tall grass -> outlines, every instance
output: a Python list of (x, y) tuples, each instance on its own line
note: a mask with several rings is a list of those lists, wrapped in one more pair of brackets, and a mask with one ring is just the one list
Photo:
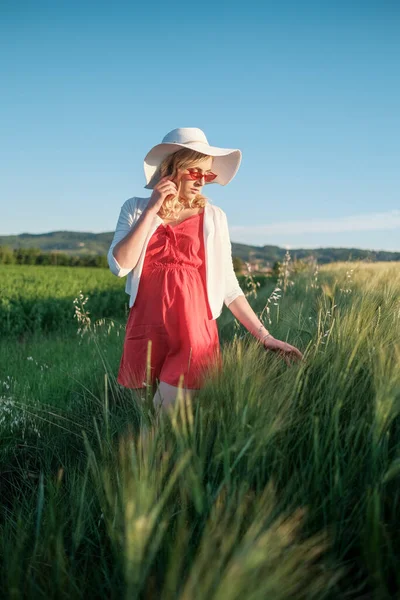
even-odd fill
[(398, 265), (346, 263), (295, 274), (286, 271), (285, 284), (259, 289), (250, 302), (276, 338), (285, 339), (304, 351), (305, 360), (289, 368), (276, 356), (266, 352), (225, 310), (218, 322), (224, 362), (223, 373), (213, 373), (193, 401), (181, 394), (172, 415), (156, 414), (149, 400), (116, 385), (115, 378), (123, 340), (123, 329), (119, 324), (85, 322), (82, 302), (79, 333), (35, 338), (12, 346), (0, 344), (2, 415), (0, 542), (0, 585), (5, 598), (145, 598), (188, 599), (393, 598), (400, 593), (398, 566), (400, 555), (398, 518), (400, 483), (400, 272)]

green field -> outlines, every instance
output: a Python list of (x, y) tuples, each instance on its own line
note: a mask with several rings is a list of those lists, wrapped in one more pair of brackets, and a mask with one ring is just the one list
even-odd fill
[(22, 335), (28, 333), (44, 333), (57, 332), (70, 327), (74, 322), (74, 300), (81, 292), (86, 296), (90, 295), (90, 302), (87, 309), (91, 311), (94, 319), (111, 316), (123, 317), (127, 314), (129, 297), (124, 290), (126, 279), (117, 278), (107, 269), (75, 267), (0, 265), (0, 276), (2, 293), (0, 299), (0, 335)]
[(269, 280), (248, 300), (274, 336), (298, 346), (306, 360), (289, 368), (276, 356), (267, 352), (235, 321), (226, 306), (218, 321), (224, 364), (223, 374), (211, 378), (192, 403), (178, 402), (173, 417), (155, 417), (149, 396), (144, 402), (115, 382), (123, 341), (128, 299), (124, 281), (101, 269), (1, 266), (0, 345), (1, 446), (0, 587), (4, 598), (87, 598), (245, 600), (396, 598), (400, 593), (400, 543), (398, 519), (400, 504), (400, 263), (340, 263), (290, 274), (273, 300), (275, 281)]
[[(81, 293), (87, 300), (85, 308), (90, 314), (93, 322), (108, 317), (116, 318), (123, 322), (127, 320), (129, 296), (125, 292), (126, 278), (118, 278), (107, 269), (82, 267), (28, 266), (20, 265), (0, 265), (1, 294), (0, 299), (0, 336), (25, 336), (26, 334), (60, 332), (71, 329), (77, 323), (74, 319), (75, 309), (74, 301)], [(254, 280), (264, 282), (266, 276), (258, 276)], [(239, 282), (246, 285), (244, 276), (238, 276)]]

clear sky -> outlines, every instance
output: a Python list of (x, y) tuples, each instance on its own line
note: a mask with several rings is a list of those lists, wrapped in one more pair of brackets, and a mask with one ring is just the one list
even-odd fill
[(232, 241), (258, 245), (271, 244), (293, 247), (341, 246), (400, 251), (400, 4), (398, 0), (308, 1), (198, 2), (115, 2), (90, 1), (46, 2), (3, 0), (0, 4), (0, 63), (2, 88), (0, 96), (0, 234), (38, 233), (60, 230), (103, 232), (114, 230), (122, 202), (133, 195), (147, 197), (142, 160), (149, 149), (175, 127), (200, 127), (212, 145), (242, 149), (244, 159), (236, 176), (226, 187), (214, 184), (204, 187), (204, 193), (227, 213)]

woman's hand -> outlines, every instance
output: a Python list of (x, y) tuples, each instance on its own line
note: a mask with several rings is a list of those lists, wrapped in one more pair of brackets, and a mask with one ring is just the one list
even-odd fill
[(272, 336), (268, 336), (263, 343), (264, 348), (271, 351), (276, 352), (283, 358), (288, 366), (291, 366), (291, 360), (299, 361), (303, 359), (303, 355), (297, 348), (285, 342), (276, 339)]
[(164, 177), (154, 186), (153, 191), (148, 204), (146, 210), (151, 212), (158, 213), (163, 203), (168, 196), (176, 196), (178, 191), (177, 185), (174, 182), (170, 177)]

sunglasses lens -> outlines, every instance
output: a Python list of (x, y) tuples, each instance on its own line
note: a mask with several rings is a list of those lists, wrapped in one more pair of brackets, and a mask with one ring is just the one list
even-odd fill
[(217, 176), (216, 174), (210, 173), (205, 176), (205, 181), (208, 182), (213, 181)]
[[(201, 180), (203, 175), (199, 172), (189, 172), (189, 177), (193, 180)], [(205, 174), (204, 177), (205, 181), (208, 182), (213, 181), (217, 176), (216, 174), (212, 173), (207, 173), (209, 174)]]

